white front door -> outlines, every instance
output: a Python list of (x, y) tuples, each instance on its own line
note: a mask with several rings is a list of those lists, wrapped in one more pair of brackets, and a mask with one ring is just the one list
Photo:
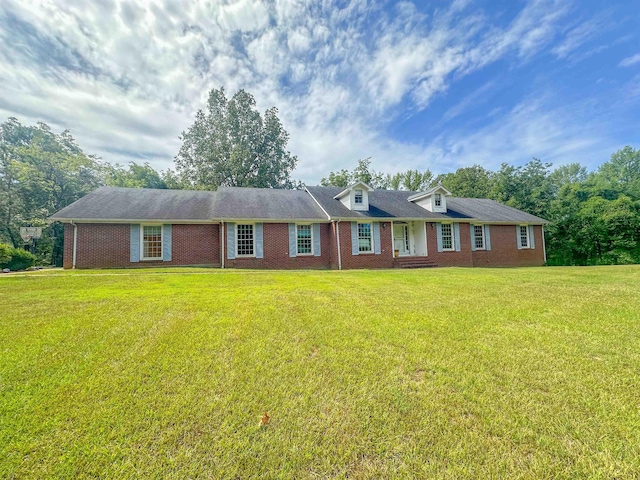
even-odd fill
[(399, 255), (407, 255), (410, 253), (409, 244), (409, 230), (407, 224), (394, 224), (393, 228), (394, 240), (394, 249), (399, 251)]

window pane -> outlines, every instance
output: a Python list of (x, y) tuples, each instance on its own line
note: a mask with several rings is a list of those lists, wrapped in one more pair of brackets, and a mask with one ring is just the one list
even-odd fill
[(162, 226), (143, 226), (143, 258), (162, 258)]
[(442, 236), (442, 245), (443, 249), (453, 249), (452, 226), (451, 224), (441, 224)]
[(239, 224), (237, 227), (237, 255), (254, 255), (253, 242), (253, 225), (243, 225)]
[(311, 225), (297, 225), (297, 254), (312, 254), (312, 234)]
[(359, 252), (368, 252), (372, 251), (371, 224), (367, 223), (359, 223), (358, 226), (358, 244)]
[(363, 202), (363, 191), (359, 189), (356, 189), (355, 192), (355, 203), (358, 204), (362, 204)]
[(437, 206), (441, 206), (441, 194), (435, 194), (435, 205)]
[(520, 241), (521, 247), (528, 247), (528, 227), (526, 226), (520, 226)]
[(483, 249), (484, 247), (484, 230), (483, 226), (479, 225), (475, 225), (474, 228), (474, 234), (475, 248), (478, 249)]

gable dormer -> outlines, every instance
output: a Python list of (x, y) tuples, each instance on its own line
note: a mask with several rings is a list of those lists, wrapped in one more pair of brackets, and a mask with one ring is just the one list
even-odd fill
[(431, 212), (442, 213), (447, 213), (446, 198), (452, 194), (447, 189), (440, 184), (436, 186), (429, 188), (427, 191), (418, 193), (413, 195), (408, 198), (408, 201), (412, 202), (425, 209)]
[(368, 194), (374, 190), (364, 182), (359, 181), (348, 187), (333, 198), (338, 200), (351, 210), (358, 211), (369, 211), (369, 201)]

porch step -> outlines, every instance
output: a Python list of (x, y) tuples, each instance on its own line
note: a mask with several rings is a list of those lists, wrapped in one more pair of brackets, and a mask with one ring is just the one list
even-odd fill
[(411, 256), (409, 257), (398, 257), (394, 259), (394, 263), (396, 268), (432, 268), (437, 266), (433, 261), (426, 257)]

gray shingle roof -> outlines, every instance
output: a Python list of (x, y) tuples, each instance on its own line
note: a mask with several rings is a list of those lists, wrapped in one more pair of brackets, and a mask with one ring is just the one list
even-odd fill
[(303, 190), (292, 190), (232, 187), (221, 187), (217, 190), (214, 205), (215, 218), (222, 219), (243, 219), (322, 220), (329, 220), (317, 203)]
[(306, 188), (332, 218), (355, 219), (364, 218), (431, 219), (435, 220), (458, 219), (474, 219), (487, 222), (508, 222), (547, 223), (543, 219), (504, 205), (492, 200), (482, 199), (447, 197), (447, 214), (430, 212), (407, 199), (418, 192), (405, 191), (377, 190), (369, 193), (369, 211), (351, 211), (339, 201), (333, 198), (344, 189), (343, 188), (314, 186)]
[(334, 219), (382, 218), (443, 220), (450, 219), (474, 219), (484, 222), (517, 222), (543, 224), (546, 220), (491, 200), (447, 197), (447, 214), (429, 212), (407, 199), (417, 192), (376, 190), (369, 193), (369, 211), (351, 211), (334, 197), (344, 189), (337, 187), (315, 187), (307, 187), (313, 198), (306, 191), (231, 187), (220, 187), (217, 192), (205, 191), (102, 187), (73, 203), (50, 217), (53, 220), (100, 220), (105, 221), (128, 220), (152, 221), (165, 220), (188, 221), (202, 221), (244, 219), (269, 220), (309, 220), (328, 221), (323, 209)]
[(78, 200), (50, 217), (53, 220), (179, 220), (204, 221), (214, 219), (212, 209), (215, 192), (203, 191), (106, 187), (101, 187)]
[(549, 222), (541, 218), (520, 210), (505, 205), (493, 200), (486, 199), (447, 197), (447, 208), (481, 221), (492, 222), (517, 222), (543, 224)]

